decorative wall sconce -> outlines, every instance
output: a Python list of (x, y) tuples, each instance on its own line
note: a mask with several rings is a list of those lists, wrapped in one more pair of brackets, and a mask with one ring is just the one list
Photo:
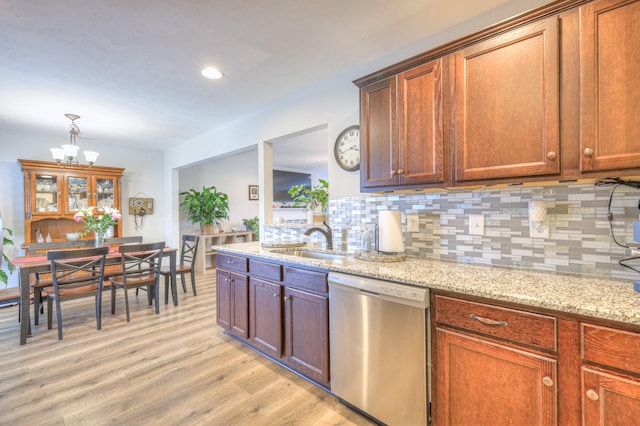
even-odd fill
[(528, 212), (529, 217), (530, 237), (535, 238), (549, 238), (549, 220), (547, 210), (547, 204), (545, 200), (530, 200)]

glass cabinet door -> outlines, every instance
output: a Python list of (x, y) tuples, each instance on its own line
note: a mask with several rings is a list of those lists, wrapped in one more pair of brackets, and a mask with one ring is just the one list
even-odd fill
[(59, 212), (62, 207), (58, 205), (59, 197), (59, 175), (51, 174), (42, 174), (36, 173), (34, 181), (34, 195), (35, 193), (33, 211), (35, 213), (52, 213)]
[(115, 206), (114, 197), (114, 178), (104, 177), (96, 177), (95, 186), (95, 194), (96, 204), (99, 210), (104, 210), (107, 206), (112, 208)]
[(89, 199), (88, 176), (66, 176), (67, 192), (67, 212), (72, 213), (77, 211), (82, 208), (85, 208), (89, 206)]

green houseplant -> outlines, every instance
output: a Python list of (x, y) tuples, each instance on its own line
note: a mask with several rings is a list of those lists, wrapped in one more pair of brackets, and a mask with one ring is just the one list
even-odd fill
[(254, 217), (248, 219), (246, 218), (242, 220), (242, 222), (245, 227), (247, 231), (251, 231), (254, 235), (255, 240), (258, 241), (259, 239), (259, 219), (258, 217)]
[[(328, 194), (329, 186), (328, 181), (322, 179), (318, 179), (319, 183), (310, 189), (303, 184), (294, 185), (287, 191), (294, 201), (293, 206), (299, 206), (303, 207), (305, 211), (309, 211), (314, 212), (314, 221), (322, 222), (326, 213), (329, 199)], [(322, 216), (320, 220), (316, 219), (315, 216)], [(319, 209), (321, 212), (317, 213)]]
[(178, 195), (184, 196), (184, 200), (180, 203), (180, 207), (187, 212), (189, 220), (195, 223), (199, 223), (203, 233), (210, 233), (214, 223), (219, 224), (222, 219), (229, 219), (229, 212), (228, 195), (217, 190), (215, 186), (203, 187), (202, 191), (198, 191), (194, 189), (182, 192)]
[[(0, 233), (0, 238), (2, 238), (0, 249), (1, 258), (0, 259), (0, 266), (2, 266), (3, 262), (6, 262), (6, 267), (9, 273), (12, 273), (14, 269), (14, 266), (11, 262), (5, 251), (3, 250), (3, 246), (13, 245), (13, 241), (7, 236), (12, 236), (12, 230), (8, 228), (0, 228), (0, 230), (4, 231)], [(0, 281), (6, 286), (8, 282), (8, 275), (4, 270), (0, 269)], [(2, 222), (0, 217), (0, 227)]]

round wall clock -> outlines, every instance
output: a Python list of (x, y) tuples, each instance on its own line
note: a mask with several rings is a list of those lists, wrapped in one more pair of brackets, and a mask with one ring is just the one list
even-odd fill
[(353, 125), (343, 130), (337, 138), (334, 147), (334, 156), (339, 166), (345, 170), (350, 171), (354, 171), (360, 169), (360, 138), (359, 125)]

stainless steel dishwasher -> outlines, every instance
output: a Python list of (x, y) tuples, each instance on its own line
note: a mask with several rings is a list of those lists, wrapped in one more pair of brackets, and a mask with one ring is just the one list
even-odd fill
[(388, 425), (426, 425), (429, 400), (429, 384), (428, 369), (429, 357), (428, 316), (429, 294), (427, 289), (332, 272), (329, 277), (331, 391), (343, 402)]

